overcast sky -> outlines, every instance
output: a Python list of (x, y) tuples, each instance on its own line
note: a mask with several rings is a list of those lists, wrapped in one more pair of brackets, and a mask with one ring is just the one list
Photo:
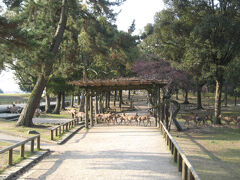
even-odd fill
[[(121, 13), (118, 15), (116, 23), (118, 27), (119, 30), (127, 31), (130, 25), (132, 24), (133, 20), (135, 20), (136, 28), (135, 34), (139, 34), (147, 23), (153, 23), (155, 13), (158, 12), (163, 9), (163, 4), (162, 0), (128, 0), (120, 7), (116, 8), (117, 13), (121, 8)], [(0, 89), (2, 89), (5, 93), (12, 92), (20, 91), (20, 90), (14, 79), (14, 75), (13, 75), (12, 71), (5, 72), (5, 71), (0, 74)], [(2, 0), (0, 0), (1, 4)]]

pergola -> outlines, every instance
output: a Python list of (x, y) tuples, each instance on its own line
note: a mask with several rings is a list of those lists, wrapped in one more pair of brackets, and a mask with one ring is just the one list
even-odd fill
[[(154, 106), (155, 112), (158, 112), (158, 120), (160, 120), (160, 104), (161, 100), (160, 95), (160, 89), (167, 85), (170, 82), (166, 80), (146, 79), (140, 79), (133, 78), (129, 79), (125, 79), (103, 80), (86, 80), (76, 81), (70, 82), (70, 84), (85, 89), (86, 94), (85, 107), (85, 112), (89, 112), (88, 111), (90, 105), (90, 125), (93, 126), (93, 107), (92, 103), (89, 103), (89, 101), (90, 97), (97, 96), (99, 93), (120, 90), (146, 90), (151, 94), (154, 96), (154, 102), (151, 103), (155, 105)], [(89, 117), (88, 113), (86, 113), (85, 124), (86, 127), (88, 127)], [(156, 120), (156, 125), (158, 124), (157, 118)], [(96, 105), (97, 103), (97, 97), (96, 99)]]

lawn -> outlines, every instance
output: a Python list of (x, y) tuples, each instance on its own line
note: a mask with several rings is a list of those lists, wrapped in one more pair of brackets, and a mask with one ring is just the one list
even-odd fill
[(171, 133), (177, 141), (186, 154), (189, 159), (190, 160), (202, 179), (207, 180), (214, 180), (239, 179), (240, 175), (240, 128), (233, 128), (221, 126), (217, 127), (217, 126), (214, 127), (211, 126), (207, 127), (192, 128), (184, 131), (183, 132), (171, 131)]
[(33, 127), (27, 127), (19, 126), (21, 127), (16, 127), (16, 122), (5, 120), (0, 120), (0, 132), (15, 136), (19, 136), (21, 137), (28, 138), (34, 135), (28, 134), (28, 131), (33, 130), (34, 130), (40, 133), (41, 135), (41, 139), (46, 140), (50, 140), (50, 129), (56, 125), (44, 124), (38, 124)]

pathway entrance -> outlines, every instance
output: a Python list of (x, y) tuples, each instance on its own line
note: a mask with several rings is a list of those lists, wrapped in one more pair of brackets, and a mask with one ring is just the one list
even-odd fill
[(87, 131), (82, 130), (64, 145), (51, 147), (54, 152), (34, 167), (20, 177), (20, 179), (46, 179), (51, 180), (72, 179), (86, 179), (93, 180), (97, 179), (108, 180), (114, 180), (119, 179), (124, 180), (141, 179), (180, 180), (182, 176), (178, 173), (176, 165), (173, 162), (172, 158), (165, 144), (162, 136), (157, 128), (141, 127), (111, 126), (109, 127), (95, 127)]

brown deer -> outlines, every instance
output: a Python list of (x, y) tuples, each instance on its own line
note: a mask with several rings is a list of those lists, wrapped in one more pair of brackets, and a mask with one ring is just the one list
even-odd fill
[[(144, 115), (140, 116), (137, 118), (139, 127), (141, 123), (142, 122), (144, 126), (147, 126), (150, 122), (150, 127), (151, 125), (150, 116), (148, 115)], [(144, 121), (147, 121), (147, 124), (145, 125)]]
[(189, 123), (190, 121), (194, 121), (195, 124), (197, 124), (196, 117), (197, 115), (193, 113), (189, 114), (181, 114), (181, 118), (185, 120), (185, 123), (183, 124), (187, 124), (189, 127)]
[(134, 115), (127, 115), (126, 118), (127, 116), (128, 126), (130, 124), (131, 126), (131, 122), (134, 121), (138, 123), (137, 117), (138, 119), (138, 114), (137, 113)]
[(80, 119), (78, 120), (83, 120), (81, 119), (85, 118), (85, 112), (77, 112), (75, 116), (75, 118)]
[(233, 117), (228, 116), (224, 116), (220, 115), (220, 117), (227, 125), (231, 125), (229, 124), (234, 121), (235, 118)]

